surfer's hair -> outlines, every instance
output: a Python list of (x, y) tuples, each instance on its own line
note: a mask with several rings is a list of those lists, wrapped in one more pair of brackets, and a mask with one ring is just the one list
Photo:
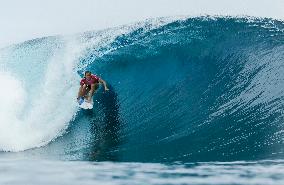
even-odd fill
[(85, 71), (84, 75), (86, 76), (86, 74), (91, 74), (91, 72), (89, 71)]

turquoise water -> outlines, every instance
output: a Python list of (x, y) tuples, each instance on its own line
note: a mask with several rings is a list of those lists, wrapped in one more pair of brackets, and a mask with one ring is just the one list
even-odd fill
[[(179, 19), (172, 18), (153, 20), (100, 31), (87, 32), (71, 36), (58, 36), (32, 40), (0, 50), (0, 82), (7, 89), (0, 94), (0, 151), (2, 177), (3, 183), (20, 185), (20, 181), (35, 185), (40, 181), (47, 184), (107, 183), (112, 184), (273, 184), (283, 184), (283, 171), (284, 144), (283, 140), (284, 76), (284, 22), (270, 19), (222, 17), (198, 17)], [(108, 83), (110, 91), (106, 93), (101, 87), (94, 97), (94, 110), (78, 110), (76, 99), (80, 79), (85, 70), (90, 70), (103, 78)], [(62, 181), (58, 181), (58, 174), (62, 177)]]

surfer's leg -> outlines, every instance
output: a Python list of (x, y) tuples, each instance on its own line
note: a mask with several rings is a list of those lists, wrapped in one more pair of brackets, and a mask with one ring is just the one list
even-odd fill
[(93, 85), (92, 83), (91, 88), (89, 92), (89, 95), (87, 99), (88, 102), (91, 102), (91, 100), (93, 96), (93, 95), (98, 88), (99, 86), (99, 84), (97, 83), (94, 84)]
[(84, 97), (86, 94), (86, 86), (84, 85), (82, 86), (80, 86), (77, 98)]

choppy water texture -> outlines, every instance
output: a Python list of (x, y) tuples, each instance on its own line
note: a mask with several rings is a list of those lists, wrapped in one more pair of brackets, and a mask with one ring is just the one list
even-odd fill
[[(88, 168), (87, 172), (77, 175), (87, 175), (91, 183), (99, 176), (88, 176), (88, 172), (99, 170), (107, 165), (104, 175), (118, 183), (129, 184), (132, 179), (142, 178), (141, 183), (160, 184), (180, 184), (190, 182), (197, 184), (247, 184), (246, 180), (253, 184), (269, 184), (276, 184), (284, 181), (277, 170), (283, 171), (283, 162), (278, 162), (284, 158), (283, 124), (284, 92), (284, 22), (270, 19), (222, 17), (198, 17), (178, 19), (173, 18), (153, 20), (101, 31), (87, 32), (72, 36), (58, 36), (32, 40), (0, 50), (0, 83), (7, 90), (0, 92), (0, 156), (10, 160), (14, 158), (30, 158), (54, 160), (133, 162), (139, 163), (71, 163)], [(110, 91), (106, 93), (101, 87), (94, 97), (95, 102), (93, 111), (78, 110), (75, 99), (80, 79), (85, 70), (91, 70), (109, 83)], [(270, 159), (270, 162), (244, 162), (240, 164), (206, 163), (212, 161), (230, 162), (237, 161), (261, 161)], [(113, 167), (118, 169), (120, 178), (106, 172)], [(162, 165), (179, 161), (181, 165)], [(68, 162), (62, 162), (62, 169), (68, 166)], [(134, 167), (134, 172), (122, 169)], [(146, 182), (150, 177), (158, 181)], [(163, 164), (142, 164), (138, 162)], [(181, 179), (175, 182), (167, 179)], [(272, 172), (264, 171), (272, 168)], [(149, 168), (150, 172), (142, 171)]]
[(202, 163), (171, 164), (143, 163), (123, 163), (103, 162), (55, 161), (30, 161), (14, 160), (10, 161), (0, 162), (1, 166), (0, 183), (12, 185), (17, 184), (52, 184), (56, 185), (65, 184), (73, 185), (78, 184), (88, 185), (95, 184), (119, 184), (123, 185), (165, 184), (192, 184), (203, 185), (207, 184), (214, 185), (227, 184), (250, 185), (257, 185), (261, 184), (272, 185), (276, 184), (279, 185), (284, 183), (284, 178), (283, 173), (284, 169), (284, 165), (283, 161), (270, 161), (244, 162), (240, 161), (231, 163), (220, 162)]

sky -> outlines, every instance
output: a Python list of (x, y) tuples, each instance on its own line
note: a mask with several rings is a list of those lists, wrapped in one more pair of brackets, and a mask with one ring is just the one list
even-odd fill
[(230, 15), (234, 16), (245, 15), (260, 17), (266, 17), (284, 20), (284, 0), (0, 0), (0, 48), (23, 41), (41, 37), (62, 34), (70, 34), (92, 30), (97, 30), (140, 21), (150, 18), (186, 15), (190, 16), (205, 15)]

